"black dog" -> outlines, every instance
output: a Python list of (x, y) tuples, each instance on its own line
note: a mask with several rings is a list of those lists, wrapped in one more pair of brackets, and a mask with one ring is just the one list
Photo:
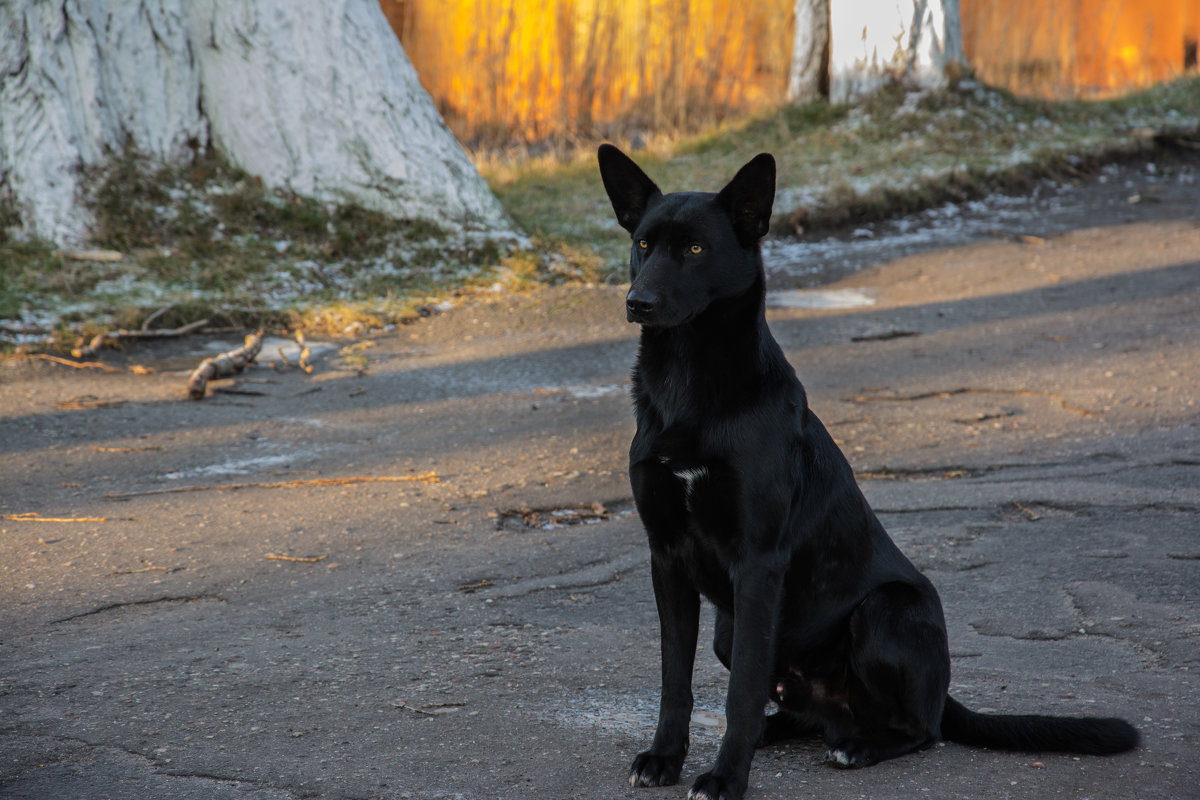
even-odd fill
[[(848, 463), (807, 403), (804, 389), (769, 331), (764, 312), (765, 280), (759, 244), (768, 229), (774, 196), (775, 162), (767, 153), (755, 157), (718, 194), (687, 192), (664, 195), (635, 163), (610, 144), (598, 150), (601, 177), (619, 222), (633, 237), (627, 319), (643, 326), (633, 383), (637, 430), (630, 449), (630, 473), (636, 504), (650, 541), (654, 590), (661, 624), (662, 690), (657, 730), (650, 749), (635, 757), (629, 777), (634, 787), (677, 783), (687, 750), (701, 593), (717, 607), (714, 650), (729, 672), (727, 728), (713, 769), (697, 779), (688, 797), (736, 800), (744, 795), (755, 745), (800, 735), (824, 734), (829, 763), (856, 768), (928, 747), (940, 739), (1003, 749), (1108, 754), (1133, 748), (1139, 734), (1124, 720), (978, 714), (947, 696), (951, 668), (941, 601), (931, 583), (898, 550), (859, 491)], [(779, 713), (763, 715), (769, 697), (779, 703)]]

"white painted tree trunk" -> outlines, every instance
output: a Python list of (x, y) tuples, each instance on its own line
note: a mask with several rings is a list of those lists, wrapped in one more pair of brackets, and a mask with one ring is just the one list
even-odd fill
[(958, 0), (857, 0), (831, 3), (830, 94), (834, 101), (846, 101), (870, 92), (889, 81), (896, 81), (916, 87), (943, 86), (949, 73), (957, 69), (963, 62)]
[(397, 217), (433, 220), (444, 227), (508, 234), (513, 227), (438, 113), (374, 0), (6, 0), (0, 4), (0, 197), (16, 204), (24, 234), (62, 244), (84, 244), (91, 219), (80, 203), (79, 167), (97, 164), (128, 142), (152, 159), (184, 159), (191, 148), (210, 145), (268, 185), (329, 201), (352, 201)]
[(829, 92), (830, 0), (795, 0), (794, 7), (795, 21), (792, 56), (787, 97), (790, 102), (801, 102), (827, 97)]

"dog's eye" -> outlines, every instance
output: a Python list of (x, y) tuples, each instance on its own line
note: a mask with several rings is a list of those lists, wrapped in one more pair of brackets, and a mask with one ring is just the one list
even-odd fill
[(689, 248), (689, 252), (695, 255), (703, 252), (703, 246), (696, 243), (692, 243)]
[(648, 248), (648, 244), (647, 240), (643, 238), (638, 240), (637, 244), (639, 248), (644, 250)]

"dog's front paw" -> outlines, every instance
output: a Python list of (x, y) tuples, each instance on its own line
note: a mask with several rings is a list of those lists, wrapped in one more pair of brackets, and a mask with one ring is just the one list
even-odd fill
[(677, 755), (665, 756), (654, 754), (651, 750), (638, 754), (632, 765), (629, 776), (629, 782), (632, 787), (648, 787), (672, 785), (678, 782), (685, 756), (684, 752)]
[(746, 782), (735, 780), (729, 777), (710, 772), (700, 776), (693, 785), (688, 794), (688, 800), (741, 800), (746, 790)]

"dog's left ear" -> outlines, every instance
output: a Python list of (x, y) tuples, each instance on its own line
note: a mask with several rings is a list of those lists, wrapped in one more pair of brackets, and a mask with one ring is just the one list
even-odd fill
[(636, 229), (652, 200), (662, 195), (660, 189), (641, 169), (635, 162), (613, 145), (602, 143), (597, 152), (599, 168), (604, 186), (611, 202), (619, 224), (632, 234)]
[(718, 199), (729, 215), (736, 233), (743, 245), (750, 246), (766, 235), (769, 229), (775, 191), (775, 181), (776, 167), (774, 158), (769, 153), (761, 153), (741, 168), (732, 180), (718, 195)]

